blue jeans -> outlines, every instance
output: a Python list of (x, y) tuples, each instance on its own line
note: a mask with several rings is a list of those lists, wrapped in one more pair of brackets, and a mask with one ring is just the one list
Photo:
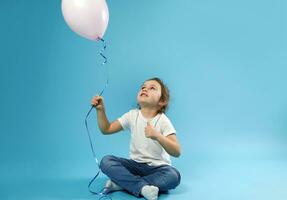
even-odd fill
[(100, 163), (100, 168), (104, 174), (105, 174), (114, 182), (130, 193), (138, 197), (140, 196), (141, 190), (143, 186), (148, 185), (152, 185), (158, 187), (160, 192), (165, 192), (169, 190), (174, 188), (179, 185), (181, 178), (180, 173), (176, 169), (171, 166), (167, 165), (155, 166), (150, 166), (145, 163), (139, 163), (133, 160), (129, 159), (122, 158), (110, 155), (103, 157)]

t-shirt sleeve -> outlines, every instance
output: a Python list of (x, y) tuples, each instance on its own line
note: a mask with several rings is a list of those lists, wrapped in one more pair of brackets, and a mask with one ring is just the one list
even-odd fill
[(130, 125), (131, 119), (130, 121), (131, 117), (131, 111), (128, 112), (124, 114), (120, 117), (119, 116), (118, 120), (124, 130), (130, 129)]
[(172, 135), (170, 134), (175, 134), (176, 132), (176, 131), (173, 125), (170, 120), (166, 117), (165, 116), (163, 121), (162, 128), (162, 134), (165, 136)]

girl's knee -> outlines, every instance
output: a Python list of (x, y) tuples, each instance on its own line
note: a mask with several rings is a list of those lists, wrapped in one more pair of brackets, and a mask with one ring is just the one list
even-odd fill
[(168, 190), (176, 188), (180, 183), (181, 179), (180, 173), (174, 168), (170, 166), (164, 166), (156, 177), (153, 177), (152, 181), (154, 181), (153, 184), (160, 188), (160, 190), (161, 192), (168, 191)]
[(167, 173), (169, 177), (172, 184), (170, 185), (173, 185), (173, 188), (177, 187), (180, 183), (181, 179), (181, 176), (178, 170), (172, 167), (170, 167)]
[(175, 186), (178, 186), (180, 184), (181, 180), (181, 176), (179, 171), (175, 169), (174, 169), (177, 175), (177, 185)]
[(106, 155), (108, 156), (104, 156), (101, 161), (99, 166), (102, 171), (104, 172), (108, 170), (113, 164), (116, 158), (117, 157), (110, 155)]

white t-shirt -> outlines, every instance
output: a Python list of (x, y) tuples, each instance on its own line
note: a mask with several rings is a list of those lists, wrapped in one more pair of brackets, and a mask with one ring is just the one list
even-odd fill
[(130, 130), (131, 134), (130, 149), (130, 158), (138, 162), (142, 163), (146, 163), (152, 166), (156, 166), (166, 164), (171, 165), (170, 155), (166, 152), (164, 148), (155, 140), (148, 138), (146, 138), (145, 133), (145, 128), (148, 122), (160, 133), (165, 136), (176, 133), (175, 129), (171, 122), (168, 118), (164, 113), (160, 114), (157, 114), (154, 118), (148, 119), (144, 117), (139, 109), (133, 109), (121, 116), (118, 120), (124, 130)]

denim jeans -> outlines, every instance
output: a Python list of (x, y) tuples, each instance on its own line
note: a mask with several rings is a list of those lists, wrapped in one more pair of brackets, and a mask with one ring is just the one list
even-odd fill
[(130, 193), (138, 197), (140, 196), (141, 190), (143, 186), (148, 185), (152, 185), (158, 187), (160, 192), (165, 192), (169, 190), (174, 188), (179, 185), (181, 178), (180, 173), (176, 169), (171, 166), (167, 165), (155, 166), (150, 166), (145, 163), (139, 163), (133, 160), (129, 159), (122, 158), (110, 155), (103, 157), (100, 163), (100, 168), (104, 174), (105, 174), (114, 182)]

